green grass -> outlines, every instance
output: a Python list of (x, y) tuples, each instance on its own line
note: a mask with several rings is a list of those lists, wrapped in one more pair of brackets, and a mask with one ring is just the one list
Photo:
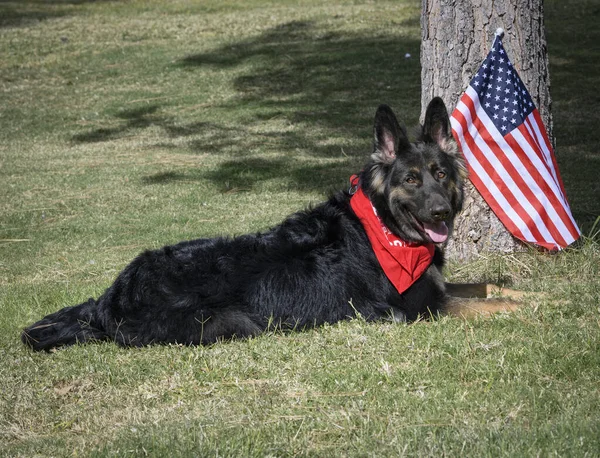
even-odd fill
[(546, 1), (546, 16), (558, 161), (576, 220), (587, 235), (581, 243), (557, 255), (530, 252), (502, 257), (483, 257), (467, 265), (450, 265), (447, 278), (459, 281), (494, 280), (546, 295), (528, 297), (522, 312), (481, 321), (448, 319), (405, 326), (356, 320), (296, 334), (271, 333), (258, 338), (196, 348), (165, 346), (123, 350), (110, 343), (67, 348), (52, 354), (32, 354), (19, 341), (20, 329), (43, 315), (101, 293), (124, 265), (141, 250), (191, 238), (263, 230), (289, 214), (341, 187), (362, 164), (370, 148), (372, 115), (378, 103), (389, 102), (408, 125), (416, 124), (420, 111), (419, 2), (296, 1), (30, 1), (0, 2), (0, 400), (0, 456), (597, 456), (600, 450), (600, 239), (593, 225), (600, 213), (597, 82), (600, 76), (598, 7), (595, 1)]

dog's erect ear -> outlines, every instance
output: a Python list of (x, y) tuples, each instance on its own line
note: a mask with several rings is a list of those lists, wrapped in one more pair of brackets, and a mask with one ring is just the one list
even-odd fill
[(410, 146), (405, 130), (399, 124), (396, 117), (391, 109), (388, 105), (383, 104), (378, 107), (375, 117), (374, 126), (374, 156), (383, 162), (392, 162), (395, 158), (397, 154), (405, 148)]
[(454, 163), (454, 167), (457, 172), (454, 197), (452, 198), (454, 211), (457, 212), (462, 208), (463, 196), (463, 184), (468, 175), (466, 166), (463, 155), (459, 151), (458, 145), (452, 135), (451, 130), (451, 125), (446, 106), (441, 98), (435, 97), (431, 101), (427, 107), (424, 124), (422, 129), (421, 140), (425, 142), (435, 142), (449, 157)]
[(426, 142), (436, 142), (442, 149), (446, 149), (449, 140), (452, 140), (449, 116), (445, 105), (442, 99), (438, 97), (432, 99), (427, 108), (425, 116), (425, 120), (422, 131), (422, 140)]

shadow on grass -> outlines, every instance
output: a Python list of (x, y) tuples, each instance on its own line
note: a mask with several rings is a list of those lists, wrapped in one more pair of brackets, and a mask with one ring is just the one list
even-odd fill
[(67, 16), (73, 12), (72, 7), (87, 3), (112, 2), (116, 0), (0, 0), (0, 28), (5, 27), (17, 27), (40, 21)]
[[(244, 124), (260, 123), (276, 119), (292, 127), (281, 132), (245, 135), (239, 155), (258, 147), (280, 151), (284, 158), (255, 161), (244, 160), (223, 162), (208, 178), (218, 183), (239, 187), (251, 186), (252, 181), (286, 176), (291, 185), (303, 189), (329, 189), (347, 181), (350, 174), (357, 171), (369, 151), (373, 116), (377, 106), (383, 102), (391, 104), (409, 125), (417, 122), (420, 109), (420, 67), (418, 57), (419, 41), (373, 31), (356, 34), (334, 32), (311, 21), (293, 21), (276, 27), (256, 37), (215, 49), (211, 52), (189, 55), (176, 64), (191, 71), (208, 67), (224, 69), (249, 68), (233, 82), (237, 96), (222, 107), (233, 111), (245, 107)], [(313, 164), (292, 160), (297, 154), (317, 158), (340, 158), (334, 165)], [(192, 149), (205, 149), (205, 144), (193, 144)], [(407, 51), (416, 58), (405, 59)], [(412, 21), (418, 21), (418, 15)]]
[[(211, 106), (210, 121), (203, 121), (181, 126), (160, 115), (158, 106), (119, 112), (116, 116), (123, 121), (118, 127), (94, 130), (73, 136), (74, 142), (95, 142), (111, 140), (131, 134), (137, 129), (153, 126), (162, 127), (168, 137), (195, 136), (186, 144), (193, 153), (223, 154), (237, 159), (221, 162), (216, 171), (202, 175), (220, 187), (249, 188), (254, 182), (285, 176), (293, 187), (320, 189), (329, 187), (330, 177), (347, 179), (362, 163), (369, 151), (373, 117), (379, 103), (389, 103), (409, 126), (417, 123), (420, 110), (420, 87), (419, 42), (377, 30), (354, 33), (333, 32), (325, 25), (309, 21), (293, 21), (276, 27), (258, 36), (219, 47), (209, 52), (189, 55), (174, 63), (171, 68), (175, 75), (182, 70), (203, 72), (208, 69), (229, 69), (239, 75), (233, 80), (234, 96)], [(179, 178), (168, 175), (147, 177), (145, 183), (164, 183)], [(338, 158), (339, 167), (315, 162), (324, 158)], [(416, 27), (420, 18), (416, 16), (397, 27)], [(405, 59), (405, 52), (415, 57)]]
[(150, 126), (156, 122), (152, 115), (159, 109), (159, 105), (149, 105), (149, 106), (128, 110), (121, 111), (115, 115), (126, 123), (114, 128), (102, 128), (79, 134), (73, 136), (72, 140), (76, 142), (92, 143), (111, 140), (119, 138), (136, 129), (145, 128)]
[(101, 128), (74, 135), (71, 140), (78, 143), (93, 143), (113, 140), (130, 135), (134, 135), (136, 130), (147, 128), (153, 126), (157, 126), (162, 128), (168, 137), (172, 138), (196, 135), (203, 132), (208, 132), (214, 134), (226, 130), (216, 125), (206, 122), (195, 122), (184, 125), (175, 124), (172, 120), (158, 114), (160, 107), (159, 105), (150, 105), (128, 110), (120, 110), (115, 116), (122, 121), (118, 127), (110, 128)]
[(260, 182), (271, 180), (286, 180), (288, 188), (303, 191), (319, 190), (331, 193), (343, 189), (346, 184), (349, 188), (349, 172), (352, 168), (349, 160), (328, 164), (309, 164), (304, 161), (290, 161), (285, 158), (268, 159), (247, 157), (242, 159), (225, 161), (216, 169), (207, 172), (197, 169), (192, 169), (185, 171), (175, 171), (162, 172), (144, 177), (141, 182), (146, 185), (162, 185), (180, 181), (211, 181), (220, 192), (225, 193), (251, 191)]
[[(420, 108), (420, 67), (418, 57), (419, 41), (379, 33), (345, 34), (328, 31), (309, 21), (295, 21), (278, 26), (255, 38), (218, 48), (211, 52), (187, 56), (179, 62), (180, 66), (193, 69), (208, 66), (226, 68), (249, 65), (252, 70), (237, 78), (233, 84), (239, 96), (232, 103), (260, 109), (255, 119), (265, 119), (285, 115), (290, 122), (306, 124), (306, 128), (324, 125), (336, 131), (360, 130), (369, 132), (371, 117), (378, 104), (384, 102), (392, 104), (403, 114), (408, 114), (410, 123), (416, 122)], [(418, 16), (398, 26), (413, 26)], [(406, 51), (414, 58), (404, 58)]]

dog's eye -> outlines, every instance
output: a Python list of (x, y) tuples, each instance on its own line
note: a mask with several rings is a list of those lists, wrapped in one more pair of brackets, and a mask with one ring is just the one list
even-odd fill
[(446, 173), (442, 171), (438, 171), (437, 174), (437, 178), (440, 179), (444, 179), (447, 175)]
[(412, 184), (416, 184), (417, 181), (416, 180), (414, 177), (407, 177), (406, 180), (407, 183)]

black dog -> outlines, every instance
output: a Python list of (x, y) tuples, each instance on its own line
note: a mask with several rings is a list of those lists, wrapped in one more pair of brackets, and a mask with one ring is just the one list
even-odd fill
[[(286, 329), (311, 327), (350, 318), (358, 313), (367, 320), (386, 319), (409, 321), (452, 307), (441, 273), (443, 256), (438, 245), (448, 237), (448, 227), (461, 207), (466, 169), (450, 132), (447, 110), (441, 99), (435, 97), (429, 105), (421, 135), (416, 143), (410, 143), (390, 108), (382, 104), (376, 112), (374, 127), (374, 151), (360, 175), (355, 177), (350, 192), (340, 192), (314, 208), (291, 215), (279, 225), (264, 233), (233, 238), (199, 239), (143, 253), (124, 270), (102, 296), (52, 314), (24, 330), (21, 340), (36, 350), (46, 350), (63, 345), (110, 339), (124, 346), (141, 346), (157, 343), (206, 344), (234, 337), (254, 336), (270, 328)], [(390, 253), (398, 246), (402, 254)]]

